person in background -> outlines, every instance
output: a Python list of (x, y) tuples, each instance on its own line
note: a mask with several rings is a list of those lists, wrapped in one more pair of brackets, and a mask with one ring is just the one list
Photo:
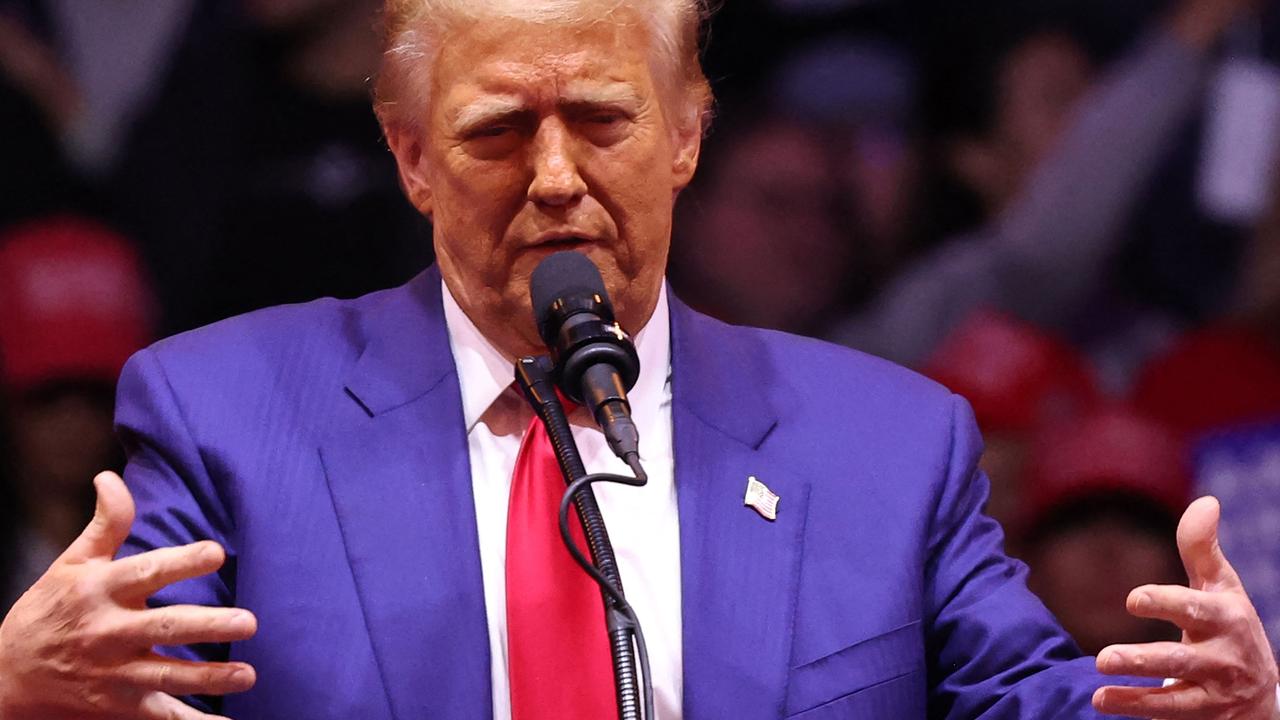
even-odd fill
[(1280, 421), (1280, 238), (1280, 184), (1269, 211), (1256, 228), (1240, 265), (1240, 276), (1232, 308), (1220, 318), (1187, 333), (1162, 354), (1152, 359), (1143, 369), (1134, 390), (1134, 403), (1194, 439), (1204, 434), (1243, 425)]
[[(985, 511), (1008, 528), (1015, 527), (1025, 504), (1024, 474), (1034, 437), (1047, 426), (1069, 421), (1094, 410), (1102, 401), (1086, 359), (1059, 338), (1005, 314), (985, 310), (976, 312), (951, 334), (925, 364), (922, 372), (969, 400), (986, 441), (980, 463), (991, 481), (991, 496)], [(1009, 536), (1010, 551), (1017, 556), (1016, 536)]]
[[(996, 56), (983, 91), (955, 99), (967, 112), (946, 131), (945, 161), (979, 201), (981, 228), (949, 239), (907, 267), (860, 312), (834, 326), (827, 338), (909, 365), (920, 364), (945, 336), (976, 308), (987, 304), (1046, 327), (1064, 328), (1093, 297), (1123, 242), (1123, 229), (1155, 169), (1197, 107), (1214, 48), (1231, 24), (1254, 6), (1253, 0), (1182, 0), (1108, 76), (1097, 81), (1082, 45), (1053, 25), (1036, 25)], [(1007, 4), (1010, 19), (1029, 7), (1026, 3)], [(943, 58), (952, 65), (967, 58)]]
[(59, 210), (81, 201), (85, 192), (65, 152), (61, 133), (75, 111), (78, 95), (67, 73), (52, 51), (15, 18), (8, 15), (4, 4), (0, 3), (0, 138), (0, 228), (34, 217)]
[(1026, 477), (1029, 503), (1020, 529), (1025, 559), (1030, 567), (1029, 583), (1085, 653), (1097, 653), (1110, 644), (1178, 640), (1177, 627), (1161, 621), (1139, 618), (1126, 612), (1126, 599), (1132, 588), (1151, 583), (1182, 583), (1186, 581), (1174, 541), (1179, 515), (1190, 499), (1186, 448), (1170, 430), (1129, 408), (1111, 407), (1047, 430), (1035, 441)]
[(139, 120), (122, 164), (110, 187), (119, 222), (138, 237), (157, 273), (168, 333), (269, 305), (310, 300), (323, 296), (350, 297), (403, 282), (430, 263), (429, 224), (402, 198), (394, 163), (369, 104), (369, 81), (381, 59), (376, 0), (245, 0), (208, 9), (203, 31), (186, 47), (153, 111)]
[[(852, 243), (856, 264), (855, 296), (844, 298), (849, 301), (863, 300), (901, 261), (915, 215), (920, 213), (919, 85), (917, 66), (905, 47), (886, 30), (883, 36), (853, 37), (841, 34), (822, 39), (787, 57), (779, 66), (771, 83), (774, 101), (795, 113), (819, 120), (842, 140), (836, 147), (844, 151), (836, 159), (855, 223), (845, 234)], [(850, 305), (829, 307), (828, 312), (842, 312)]]
[(1213, 494), (1221, 499), (1223, 516), (1234, 528), (1220, 537), (1224, 550), (1239, 560), (1239, 573), (1247, 584), (1270, 638), (1280, 638), (1280, 546), (1275, 541), (1280, 532), (1280, 281), (1280, 189), (1277, 185), (1270, 210), (1254, 230), (1242, 261), (1235, 301), (1229, 312), (1200, 328), (1193, 329), (1143, 369), (1134, 392), (1134, 403), (1177, 430), (1192, 447), (1196, 492)]
[(152, 302), (136, 251), (125, 238), (87, 219), (64, 216), (41, 219), (16, 226), (0, 237), (0, 408), (7, 447), (1, 474), (9, 486), (0, 493), (15, 505), (4, 508), (10, 515), (0, 529), (6, 574), (0, 577), (0, 606), (7, 609), (76, 535), (92, 513), (93, 489), (87, 479), (101, 468), (122, 468), (123, 458), (112, 427), (115, 381), (128, 357), (151, 341)]
[(775, 112), (716, 131), (707, 153), (702, 176), (691, 189), (692, 196), (678, 206), (670, 269), (673, 285), (692, 306), (728, 322), (803, 333), (815, 331), (827, 311), (843, 296), (854, 260), (850, 235), (854, 212), (846, 193), (835, 147), (844, 139), (820, 124)]
[(172, 58), (181, 48), (199, 4), (211, 0), (169, 0), (159, 3), (142, 0), (118, 0), (106, 3), (86, 3), (75, 0), (0, 0), (0, 45), (9, 45), (0, 55), (12, 61), (21, 57), (28, 72), (20, 73), (39, 89), (36, 93), (74, 171), (88, 182), (106, 179), (125, 148), (125, 140), (135, 119), (149, 108), (160, 85), (168, 75)]
[(722, 102), (724, 120), (707, 139), (703, 170), (679, 205), (671, 266), (672, 286), (693, 304), (714, 315), (733, 322), (808, 334), (820, 333), (833, 317), (864, 300), (898, 259), (912, 209), (917, 163), (914, 132), (915, 74), (904, 51), (887, 41), (833, 37), (789, 56), (762, 90)]

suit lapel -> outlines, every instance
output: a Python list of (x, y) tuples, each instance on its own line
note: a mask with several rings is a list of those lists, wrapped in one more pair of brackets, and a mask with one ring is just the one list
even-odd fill
[[(778, 420), (763, 391), (774, 373), (753, 340), (699, 315), (672, 299), (673, 410), (676, 482), (681, 533), (684, 714), (686, 720), (727, 716), (746, 720), (782, 717), (809, 487), (761, 449)], [(755, 476), (781, 497), (776, 521), (770, 522), (743, 504), (749, 475)]]
[(492, 717), (488, 639), (467, 446), (459, 390), (441, 307), (439, 274), (432, 269), (403, 289), (384, 294), (364, 319), (367, 346), (345, 388), (352, 399), (352, 421), (322, 445), (320, 451), (375, 654), (394, 715), (402, 720), (427, 717), (485, 718)]

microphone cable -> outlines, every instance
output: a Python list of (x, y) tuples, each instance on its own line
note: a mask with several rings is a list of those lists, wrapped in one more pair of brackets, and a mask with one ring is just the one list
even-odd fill
[[(612, 601), (611, 611), (621, 614), (624, 622), (615, 622), (618, 626), (628, 630), (634, 635), (635, 647), (641, 674), (644, 709), (643, 719), (648, 720), (654, 719), (653, 689), (649, 658), (642, 628), (633, 608), (619, 589), (614, 587), (609, 581), (583, 554), (571, 534), (569, 524), (569, 509), (578, 491), (597, 482), (611, 482), (636, 487), (644, 485), (648, 480), (641, 471), (642, 477), (629, 477), (611, 474), (588, 474), (571, 483), (562, 497), (559, 510), (559, 528), (562, 540), (575, 561), (604, 591)], [(630, 653), (630, 639), (625, 650)]]
[[(620, 720), (653, 720), (652, 684), (647, 649), (637, 616), (625, 596), (615, 557), (603, 518), (590, 485), (600, 480), (639, 487), (647, 483), (647, 478), (638, 462), (628, 464), (639, 471), (634, 479), (616, 475), (587, 473), (551, 376), (550, 358), (543, 356), (522, 358), (516, 362), (515, 375), (523, 394), (543, 423), (568, 486), (561, 500), (559, 518), (561, 538), (572, 557), (601, 588), (606, 604), (606, 623), (613, 663)], [(593, 563), (578, 547), (569, 532), (568, 508), (571, 503), (576, 506)], [(644, 716), (641, 715), (641, 688), (642, 682)], [(637, 669), (642, 672), (638, 684)]]

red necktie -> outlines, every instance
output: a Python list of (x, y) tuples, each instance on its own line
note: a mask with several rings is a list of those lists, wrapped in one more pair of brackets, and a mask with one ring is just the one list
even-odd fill
[[(524, 436), (514, 470), (509, 503), (506, 548), (506, 603), (508, 638), (508, 667), (513, 720), (608, 720), (617, 716), (613, 674), (600, 589), (570, 557), (560, 538), (558, 527), (558, 505), (566, 486), (544, 426), (535, 416)], [(576, 512), (570, 512), (570, 529), (580, 548), (586, 553), (585, 536)]]

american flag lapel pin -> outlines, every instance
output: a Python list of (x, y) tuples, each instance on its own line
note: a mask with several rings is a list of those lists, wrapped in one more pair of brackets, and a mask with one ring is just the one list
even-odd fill
[(749, 476), (744, 501), (744, 505), (752, 508), (768, 521), (776, 521), (778, 505), (780, 498), (754, 476)]

